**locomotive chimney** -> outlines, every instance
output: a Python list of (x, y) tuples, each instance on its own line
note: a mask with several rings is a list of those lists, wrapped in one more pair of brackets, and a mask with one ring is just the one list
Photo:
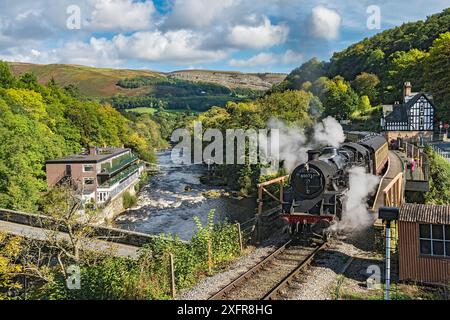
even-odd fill
[(309, 150), (308, 152), (307, 150), (308, 156), (308, 161), (312, 161), (318, 159), (319, 155), (320, 155), (320, 151), (316, 150)]

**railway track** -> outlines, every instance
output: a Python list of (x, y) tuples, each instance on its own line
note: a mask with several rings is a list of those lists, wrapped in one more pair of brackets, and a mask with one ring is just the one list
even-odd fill
[(294, 240), (289, 240), (275, 251), (269, 255), (256, 265), (223, 288), (218, 292), (209, 298), (209, 300), (268, 300), (277, 299), (282, 293), (284, 289), (288, 287), (291, 281), (312, 261), (316, 254), (327, 246), (326, 242), (318, 244), (312, 244), (304, 241)]

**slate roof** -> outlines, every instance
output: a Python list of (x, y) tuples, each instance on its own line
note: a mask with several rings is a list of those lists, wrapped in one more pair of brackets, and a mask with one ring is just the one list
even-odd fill
[(130, 149), (118, 148), (100, 148), (95, 156), (87, 153), (86, 154), (82, 154), (72, 155), (67, 157), (51, 160), (49, 160), (45, 163), (49, 164), (53, 164), (76, 163), (98, 163), (113, 157), (130, 151)]
[(409, 111), (419, 99), (423, 96), (427, 99), (430, 104), (434, 107), (434, 104), (431, 98), (425, 93), (417, 93), (414, 97), (410, 99), (406, 103), (398, 105), (394, 105), (393, 110), (392, 112), (388, 114), (385, 118), (386, 122), (408, 122), (408, 117)]

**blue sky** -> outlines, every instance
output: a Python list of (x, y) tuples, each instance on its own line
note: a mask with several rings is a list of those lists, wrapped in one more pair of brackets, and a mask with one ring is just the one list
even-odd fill
[[(450, 6), (448, 0), (268, 0), (97, 0), (24, 0), (20, 1), (2, 0), (0, 4), (0, 60), (42, 63), (69, 63), (103, 67), (148, 69), (162, 71), (190, 69), (240, 70), (246, 72), (288, 72), (314, 56), (328, 61), (332, 54), (359, 40), (408, 21), (421, 20)], [(367, 22), (373, 12), (373, 8), (380, 10), (380, 29), (368, 29)], [(70, 6), (75, 2), (77, 7)]]

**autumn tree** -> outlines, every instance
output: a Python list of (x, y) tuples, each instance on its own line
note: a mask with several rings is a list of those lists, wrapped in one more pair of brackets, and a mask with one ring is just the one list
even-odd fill
[(375, 104), (380, 102), (378, 96), (378, 86), (380, 83), (378, 76), (374, 74), (363, 72), (355, 78), (356, 79), (352, 82), (352, 86), (357, 94), (360, 96), (367, 96), (371, 102)]
[(434, 41), (433, 45), (430, 49), (430, 55), (426, 60), (425, 67), (427, 84), (427, 88), (432, 92), (438, 110), (437, 115), (442, 121), (449, 123), (450, 121), (450, 32), (446, 32), (440, 36), (437, 40)]

